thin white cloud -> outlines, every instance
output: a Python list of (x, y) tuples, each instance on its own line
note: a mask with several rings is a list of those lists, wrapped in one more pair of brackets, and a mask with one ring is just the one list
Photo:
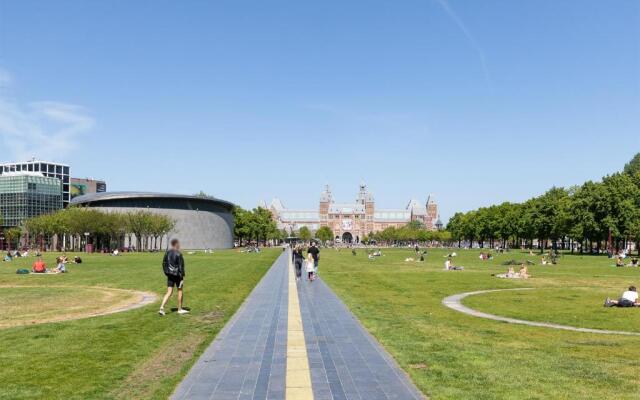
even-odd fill
[(479, 43), (463, 21), (452, 8), (447, 0), (435, 0), (441, 7), (452, 21), (454, 22), (464, 35), (468, 41), (470, 45), (478, 55), (485, 79), (485, 80), (489, 85), (491, 82), (489, 71), (487, 66), (485, 54)]
[(9, 94), (12, 87), (11, 75), (0, 68), (0, 142), (0, 159), (24, 160), (31, 157), (46, 158), (54, 160), (61, 160), (75, 148), (80, 140), (80, 136), (91, 129), (95, 124), (93, 119), (83, 107), (55, 101), (30, 102), (23, 104)]

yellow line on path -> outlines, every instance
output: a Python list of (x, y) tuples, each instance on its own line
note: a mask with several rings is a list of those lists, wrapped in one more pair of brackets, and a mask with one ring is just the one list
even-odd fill
[(286, 400), (313, 400), (313, 395), (306, 347), (295, 275), (292, 264), (290, 252), (288, 252), (289, 257), (288, 301), (288, 318), (287, 341), (286, 396)]

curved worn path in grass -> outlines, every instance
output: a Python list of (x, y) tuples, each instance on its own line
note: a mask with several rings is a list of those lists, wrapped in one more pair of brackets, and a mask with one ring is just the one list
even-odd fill
[(442, 303), (447, 307), (471, 316), (509, 323), (526, 325), (530, 326), (556, 329), (586, 333), (633, 336), (640, 336), (640, 332), (634, 332), (598, 329), (576, 327), (551, 323), (531, 321), (505, 317), (478, 311), (463, 305), (462, 300), (469, 296), (502, 291), (531, 290), (539, 288), (514, 288), (510, 289), (499, 289), (478, 291), (461, 293), (450, 296), (443, 299)]
[[(114, 300), (101, 309), (81, 311), (74, 315), (65, 314), (64, 309), (61, 309), (59, 314), (54, 316), (32, 316), (22, 320), (4, 321), (0, 321), (0, 329), (29, 325), (34, 325), (48, 323), (63, 322), (101, 316), (137, 309), (153, 303), (159, 298), (157, 294), (150, 292), (141, 291), (108, 287), (92, 286), (50, 285), (0, 285), (0, 289), (6, 288), (21, 289), (19, 288), (31, 289), (35, 288), (45, 290), (49, 288), (82, 289), (98, 292), (106, 296), (107, 300)], [(128, 296), (124, 299), (118, 299), (118, 295)]]

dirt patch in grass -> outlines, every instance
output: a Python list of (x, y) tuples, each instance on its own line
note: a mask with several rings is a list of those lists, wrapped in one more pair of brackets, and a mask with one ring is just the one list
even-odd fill
[(149, 304), (157, 299), (157, 295), (152, 293), (104, 287), (52, 285), (47, 286), (21, 285), (0, 285), (0, 302), (4, 305), (0, 312), (0, 329), (19, 326), (66, 321), (110, 314), (129, 310)]
[(414, 369), (427, 369), (428, 367), (426, 363), (421, 363), (423, 362), (419, 363), (409, 364), (409, 368)]
[(110, 397), (118, 399), (131, 399), (150, 398), (161, 385), (162, 380), (170, 379), (180, 372), (185, 363), (191, 360), (196, 350), (205, 338), (205, 335), (200, 333), (191, 333), (183, 337), (171, 340), (155, 352), (151, 358), (138, 365), (135, 369), (116, 390), (112, 392)]
[(214, 323), (222, 321), (224, 318), (225, 312), (217, 307), (217, 309), (205, 314), (198, 318), (200, 321), (205, 322)]

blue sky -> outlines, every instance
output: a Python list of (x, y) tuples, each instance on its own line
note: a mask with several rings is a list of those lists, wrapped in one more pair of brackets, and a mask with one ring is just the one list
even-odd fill
[(323, 184), (330, 183), (338, 200), (352, 200), (362, 179), (370, 186), (380, 207), (403, 207), (413, 197), (424, 201), (429, 193), (436, 195), (444, 219), (456, 212), (507, 200), (521, 201), (551, 187), (578, 184), (618, 170), (640, 149), (640, 1), (509, 1), (433, 0), (411, 1), (252, 1), (0, 1), (0, 161), (33, 156), (69, 162), (75, 176), (104, 178), (111, 190), (140, 190), (194, 193), (201, 190), (250, 208), (277, 195), (290, 207), (315, 207)]

